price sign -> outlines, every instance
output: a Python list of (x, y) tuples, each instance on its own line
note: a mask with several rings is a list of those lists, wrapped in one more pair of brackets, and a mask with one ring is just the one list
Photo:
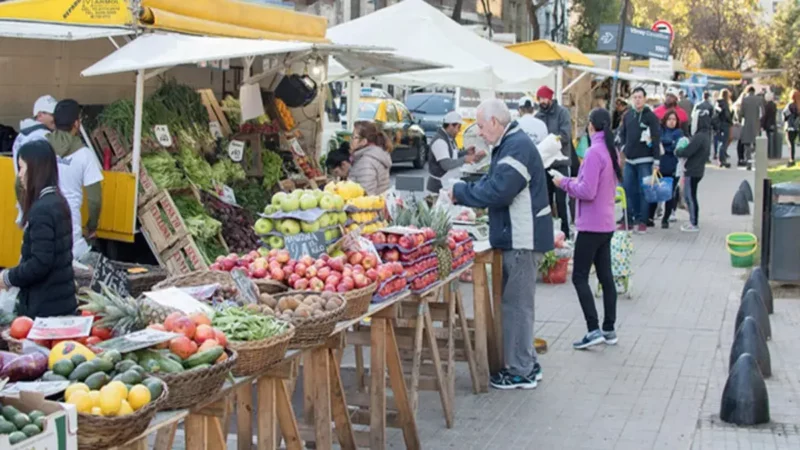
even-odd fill
[(30, 340), (42, 340), (67, 339), (85, 337), (89, 335), (92, 327), (93, 317), (73, 316), (36, 318), (32, 327), (27, 337)]
[(212, 135), (215, 139), (220, 139), (224, 137), (222, 131), (220, 123), (217, 121), (213, 121), (209, 122), (209, 128)]
[(173, 145), (173, 141), (167, 125), (154, 125), (154, 132), (159, 143), (163, 147), (170, 147)]
[(243, 158), (244, 152), (244, 147), (245, 145), (243, 141), (236, 140), (232, 140), (229, 144), (227, 150), (229, 157), (235, 162), (241, 162)]
[(298, 260), (304, 256), (310, 256), (316, 258), (325, 253), (326, 249), (325, 231), (318, 231), (314, 233), (303, 233), (284, 237), (285, 248), (289, 251), (292, 259)]
[(34, 382), (18, 382), (9, 384), (0, 392), (0, 396), (9, 397), (19, 397), (20, 392), (37, 392), (43, 394), (45, 398), (64, 391), (68, 386), (72, 382), (68, 381)]
[[(202, 312), (207, 314), (214, 313), (209, 306), (197, 300), (196, 298), (209, 298), (216, 290), (216, 286), (212, 289), (208, 289), (204, 286), (197, 289), (193, 289), (188, 292), (184, 290), (190, 288), (179, 288), (173, 287), (161, 290), (146, 292), (144, 296), (155, 302), (166, 307), (178, 310), (187, 315), (197, 312)], [(197, 291), (206, 291), (202, 295)]]
[(302, 147), (299, 142), (296, 138), (292, 138), (289, 142), (292, 150), (297, 156), (306, 156), (306, 155)]
[(121, 353), (125, 353), (150, 347), (170, 340), (181, 335), (180, 334), (152, 329), (148, 328), (143, 330), (102, 342), (96, 345), (99, 348), (105, 350), (116, 350)]
[(219, 185), (217, 191), (218, 196), (221, 200), (229, 205), (238, 206), (236, 201), (235, 194), (234, 190), (226, 185)]
[(91, 266), (93, 274), (90, 286), (96, 292), (101, 292), (101, 285), (103, 284), (113, 291), (123, 297), (129, 296), (129, 278), (125, 271), (114, 266), (110, 260), (101, 254), (96, 252), (90, 252), (79, 260), (83, 263)]

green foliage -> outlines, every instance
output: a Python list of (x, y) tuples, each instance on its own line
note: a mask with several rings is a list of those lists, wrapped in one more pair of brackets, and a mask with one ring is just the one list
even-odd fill
[(572, 45), (584, 52), (590, 53), (595, 51), (597, 43), (599, 37), (597, 31), (600, 24), (609, 23), (618, 23), (621, 4), (620, 0), (573, 0), (570, 12), (577, 16), (577, 22), (570, 28), (570, 38)]
[(761, 68), (785, 69), (779, 79), (779, 83), (785, 87), (800, 89), (800, 1), (784, 1), (780, 5), (766, 34), (760, 54), (759, 64)]

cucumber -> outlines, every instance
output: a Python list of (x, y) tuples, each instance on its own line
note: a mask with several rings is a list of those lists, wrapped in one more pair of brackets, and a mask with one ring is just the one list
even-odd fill
[(137, 354), (133, 352), (131, 352), (124, 355), (123, 360), (128, 360), (136, 362), (134, 363), (139, 363), (139, 359)]
[(209, 349), (195, 354), (188, 358), (184, 362), (184, 367), (188, 368), (192, 368), (198, 366), (202, 364), (212, 364), (224, 353), (224, 348), (220, 346)]
[(122, 356), (118, 350), (111, 349), (113, 350), (108, 350), (102, 353), (101, 358), (105, 359), (109, 361), (113, 364), (115, 364), (121, 361), (122, 360)]
[(44, 373), (41, 378), (42, 381), (68, 381), (68, 378), (65, 377), (61, 375), (53, 373), (52, 371), (49, 371)]
[(111, 372), (114, 368), (114, 362), (109, 359), (104, 358), (96, 358), (92, 361), (90, 363), (95, 365), (99, 371), (106, 372), (106, 373)]
[(164, 357), (159, 360), (159, 365), (163, 373), (179, 373), (183, 371), (184, 367), (182, 364), (175, 361), (170, 358)]
[(74, 354), (70, 359), (74, 366), (76, 367), (83, 363), (87, 361), (87, 359), (84, 355), (80, 354)]
[(106, 373), (102, 372), (96, 372), (86, 378), (84, 382), (89, 388), (91, 390), (98, 390), (104, 386), (110, 381), (110, 377)]
[(115, 370), (119, 373), (123, 373), (131, 369), (135, 366), (137, 365), (136, 362), (129, 360), (125, 360), (118, 362), (115, 366)]
[(158, 352), (150, 350), (144, 350), (139, 353), (140, 361), (147, 372), (155, 372), (150, 367), (157, 365), (162, 373), (177, 373), (183, 371), (183, 366), (179, 363), (169, 358), (164, 356)]
[(213, 367), (212, 364), (206, 363), (202, 363), (204, 364), (200, 364), (189, 369), (187, 370), (194, 370), (207, 369)]
[[(100, 366), (92, 362), (95, 360), (91, 361), (84, 362), (77, 366), (70, 374), (68, 378), (71, 381), (78, 381), (82, 382), (88, 377), (94, 373), (100, 371)], [(95, 358), (96, 360), (99, 358)]]
[(58, 361), (53, 365), (52, 369), (53, 373), (54, 373), (63, 377), (68, 377), (71, 373), (74, 370), (75, 366), (71, 360), (66, 358)]

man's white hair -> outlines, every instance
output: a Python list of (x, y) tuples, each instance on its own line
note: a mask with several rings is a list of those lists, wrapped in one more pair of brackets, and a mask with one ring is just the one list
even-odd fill
[(765, 99), (765, 101), (770, 101), (774, 100), (774, 93), (770, 91), (766, 93), (764, 97)]
[(489, 99), (481, 102), (476, 111), (476, 117), (482, 117), (486, 120), (489, 120), (494, 117), (501, 125), (506, 126), (511, 122), (511, 115), (506, 103), (499, 99), (493, 98), (495, 99)]

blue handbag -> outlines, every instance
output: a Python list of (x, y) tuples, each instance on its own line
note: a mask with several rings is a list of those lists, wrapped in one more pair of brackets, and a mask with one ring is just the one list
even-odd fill
[(660, 173), (656, 172), (653, 176), (646, 177), (642, 179), (642, 187), (645, 198), (648, 203), (657, 203), (669, 201), (673, 196), (673, 177), (662, 177)]

